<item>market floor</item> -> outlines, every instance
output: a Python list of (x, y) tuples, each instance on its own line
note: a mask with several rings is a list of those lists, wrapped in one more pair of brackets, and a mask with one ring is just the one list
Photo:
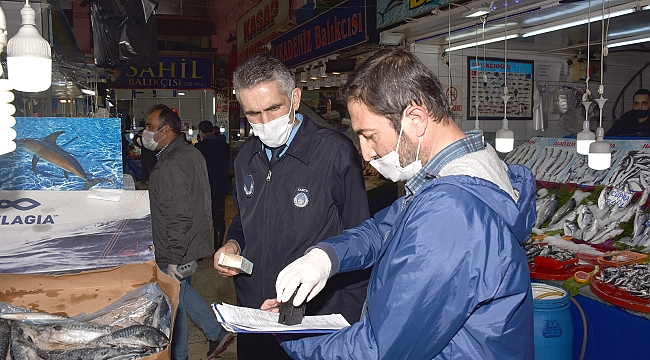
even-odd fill
[[(192, 278), (192, 285), (208, 304), (212, 304), (213, 302), (235, 304), (236, 299), (233, 280), (221, 277), (216, 271), (213, 266), (213, 262), (211, 258), (204, 258), (203, 261), (198, 262), (198, 267)], [(190, 321), (189, 332), (189, 360), (196, 360), (205, 359), (208, 348), (208, 342), (202, 331), (197, 325)], [(226, 226), (228, 227), (237, 210), (232, 201), (232, 197), (228, 196), (226, 199)], [(237, 360), (236, 343), (236, 339), (223, 354), (219, 355), (218, 359), (227, 360)]]

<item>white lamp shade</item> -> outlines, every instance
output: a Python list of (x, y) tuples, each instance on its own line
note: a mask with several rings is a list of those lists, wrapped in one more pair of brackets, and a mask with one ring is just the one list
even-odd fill
[(601, 138), (591, 144), (589, 148), (588, 163), (589, 168), (596, 170), (605, 170), (611, 166), (611, 157), (610, 144)]
[(495, 149), (500, 152), (509, 152), (513, 150), (514, 146), (514, 132), (506, 128), (501, 128), (503, 129), (498, 130), (496, 134), (495, 143)]
[(595, 142), (595, 139), (578, 139), (577, 142), (577, 152), (582, 155), (588, 155), (589, 153), (589, 147), (591, 143)]
[(7, 57), (8, 77), (12, 84), (15, 90), (26, 92), (39, 92), (47, 90), (51, 86), (52, 80), (52, 68), (51, 51), (49, 43), (41, 36), (35, 26), (35, 12), (27, 3), (21, 11), (22, 21), (22, 25), (16, 35), (7, 42)]

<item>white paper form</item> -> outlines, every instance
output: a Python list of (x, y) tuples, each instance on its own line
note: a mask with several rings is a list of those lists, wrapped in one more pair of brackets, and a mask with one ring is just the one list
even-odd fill
[(227, 304), (219, 304), (213, 303), (213, 309), (218, 320), (226, 330), (233, 332), (278, 333), (330, 333), (342, 328), (350, 325), (341, 314), (310, 316), (304, 316), (301, 324), (295, 325), (285, 325), (278, 323), (278, 313), (272, 313), (256, 309), (235, 306)]

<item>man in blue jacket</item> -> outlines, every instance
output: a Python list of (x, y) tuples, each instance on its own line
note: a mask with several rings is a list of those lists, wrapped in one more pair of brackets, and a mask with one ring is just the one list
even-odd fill
[[(480, 132), (463, 133), (452, 120), (450, 109), (438, 80), (413, 54), (399, 50), (381, 51), (370, 58), (356, 71), (341, 90), (342, 100), (346, 101), (354, 130), (359, 135), (363, 157), (386, 177), (394, 181), (406, 181), (405, 196), (360, 225), (322, 242), (280, 272), (276, 284), (277, 299), (285, 303), (301, 283), (294, 305), (313, 298), (332, 275), (374, 266), (361, 320), (332, 334), (283, 341), (282, 346), (293, 359), (532, 359), (534, 355), (533, 332), (533, 303), (526, 255), (522, 245), (529, 235), (535, 219), (535, 183), (531, 171), (522, 166), (506, 164), (500, 160), (492, 147), (483, 143)], [(264, 302), (270, 306), (274, 299)]]

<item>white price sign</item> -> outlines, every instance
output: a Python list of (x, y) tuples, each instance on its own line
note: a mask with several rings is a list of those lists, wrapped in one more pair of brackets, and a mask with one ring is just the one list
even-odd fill
[(611, 206), (617, 205), (622, 208), (628, 205), (632, 199), (633, 195), (634, 194), (617, 189), (613, 189), (606, 200), (606, 203)]

